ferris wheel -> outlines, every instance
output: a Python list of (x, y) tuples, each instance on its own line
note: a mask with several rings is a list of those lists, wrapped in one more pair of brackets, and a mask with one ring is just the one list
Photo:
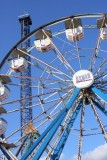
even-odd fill
[[(107, 142), (107, 125), (106, 121), (107, 117), (107, 65), (107, 14), (101, 13), (96, 13), (94, 14), (89, 14), (73, 15), (56, 20), (37, 28), (22, 39), (7, 53), (0, 65), (0, 112), (1, 116), (0, 121), (0, 155), (1, 159), (18, 160), (29, 160), (27, 159), (37, 160), (41, 159), (48, 160), (56, 160), (60, 159), (62, 153), (67, 153), (71, 154), (71, 158), (75, 153), (76, 159), (81, 160), (83, 154), (94, 148)], [(27, 84), (21, 84), (21, 80), (26, 79), (31, 82), (30, 87), (32, 91), (32, 95), (30, 96), (31, 105), (26, 107), (26, 109), (32, 108), (33, 112), (33, 116), (31, 120), (20, 127), (20, 111), (25, 110), (21, 102), (28, 100), (29, 102), (29, 97), (20, 98), (20, 88)], [(31, 77), (23, 76), (19, 73), (25, 72), (31, 65)], [(23, 156), (20, 152), (27, 139), (28, 139), (26, 147)], [(28, 48), (24, 48), (22, 44), (27, 42), (29, 39), (31, 43)], [(21, 130), (24, 130), (24, 135), (20, 134)], [(31, 58), (30, 62), (26, 57), (26, 56)]]

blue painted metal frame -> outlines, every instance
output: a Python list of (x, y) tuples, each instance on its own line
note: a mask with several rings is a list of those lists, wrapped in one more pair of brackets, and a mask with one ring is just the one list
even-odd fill
[[(32, 94), (32, 90), (30, 86), (31, 86), (31, 80), (28, 78), (23, 79), (22, 77), (21, 81), (20, 96), (21, 99), (25, 99), (21, 101), (20, 100), (21, 106), (22, 107), (23, 105), (23, 111), (22, 109), (20, 113), (21, 123), (21, 127), (25, 125), (27, 123), (32, 119), (32, 109), (31, 107), (29, 108), (28, 106), (32, 106), (32, 97), (31, 99)], [(32, 21), (29, 14), (25, 14), (18, 17), (18, 18), (21, 25), (21, 38), (23, 38), (30, 33), (30, 25), (32, 25)], [(24, 77), (31, 77), (31, 65), (29, 64), (27, 69), (23, 72), (21, 72), (21, 76)], [(21, 150), (21, 155), (23, 155), (25, 153), (29, 139), (30, 138), (28, 138), (23, 145), (22, 149)], [(21, 46), (23, 48), (28, 49), (30, 46), (30, 39), (26, 40), (28, 41), (22, 43)], [(28, 56), (23, 57), (28, 61), (31, 62), (31, 58)], [(21, 136), (25, 135), (24, 134), (25, 129), (24, 127), (21, 131)], [(27, 100), (26, 98), (27, 96)]]
[(95, 87), (91, 87), (92, 91), (101, 98), (107, 102), (107, 95), (105, 94), (100, 90)]
[[(107, 95), (103, 93), (103, 92), (98, 89), (94, 87), (91, 88), (93, 92), (105, 101), (107, 102)], [(93, 103), (104, 113), (107, 117), (107, 110), (104, 109), (106, 108), (101, 107), (99, 103), (93, 100)]]
[(8, 160), (12, 160), (12, 159), (2, 146), (1, 144), (0, 146), (0, 150), (1, 150)]
[(107, 110), (105, 108), (101, 107), (101, 105), (97, 102), (94, 100), (92, 100), (95, 105), (107, 116)]
[(73, 125), (75, 121), (80, 110), (82, 106), (82, 101), (77, 107), (70, 120), (61, 138), (53, 154), (51, 158), (51, 160), (58, 160), (59, 159), (61, 154), (66, 142), (71, 130), (71, 128)]
[[(38, 160), (40, 157), (40, 156), (43, 152), (47, 146), (53, 136), (57, 129), (58, 128), (65, 117), (69, 110), (72, 106), (80, 91), (80, 89), (76, 88), (74, 93), (67, 105), (63, 110), (62, 108), (62, 110), (58, 115), (52, 122), (48, 127), (34, 143), (26, 153), (22, 156), (21, 160), (26, 160), (27, 158), (38, 145), (41, 141), (42, 143), (42, 141), (46, 136), (46, 138), (41, 146), (39, 150), (39, 154), (37, 151), (37, 157), (35, 154), (34, 160)], [(46, 142), (48, 139), (48, 143)]]
[(46, 148), (53, 136), (57, 130), (59, 126), (63, 120), (66, 114), (67, 113), (63, 113), (63, 114), (58, 120), (49, 132), (49, 133), (42, 144), (40, 148), (37, 152), (33, 159), (34, 160), (38, 160)]

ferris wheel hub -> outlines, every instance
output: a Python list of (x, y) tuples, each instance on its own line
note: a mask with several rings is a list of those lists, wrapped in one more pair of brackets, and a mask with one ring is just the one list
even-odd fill
[(92, 73), (93, 72), (91, 72), (87, 70), (80, 70), (76, 72), (73, 77), (73, 83), (77, 88), (81, 88), (81, 89), (90, 87), (93, 83), (94, 81), (94, 77)]

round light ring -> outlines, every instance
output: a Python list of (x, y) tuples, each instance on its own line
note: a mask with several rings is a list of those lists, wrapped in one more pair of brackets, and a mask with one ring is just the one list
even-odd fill
[(93, 72), (91, 72), (87, 70), (80, 70), (76, 72), (73, 76), (73, 83), (77, 88), (81, 88), (81, 89), (90, 87), (93, 83), (94, 81), (94, 77), (92, 73)]

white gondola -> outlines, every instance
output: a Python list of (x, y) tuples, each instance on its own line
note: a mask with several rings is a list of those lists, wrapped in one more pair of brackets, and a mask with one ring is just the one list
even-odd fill
[(28, 64), (28, 63), (25, 58), (21, 57), (13, 60), (11, 60), (9, 61), (10, 67), (10, 68), (16, 72), (21, 72), (25, 70), (26, 68), (27, 70)]
[(48, 38), (44, 38), (46, 39), (35, 40), (34, 42), (36, 49), (40, 52), (48, 52), (48, 51), (53, 49), (51, 42), (52, 41)]
[(103, 40), (107, 40), (107, 18), (102, 18), (104, 19), (98, 19), (97, 22), (97, 28), (100, 29), (100, 38)]
[(100, 38), (103, 40), (107, 40), (107, 28), (101, 28), (100, 31)]
[(5, 119), (1, 118), (0, 119), (0, 136), (3, 135), (7, 128), (7, 121)]
[(34, 35), (36, 36), (36, 40), (34, 42), (36, 49), (40, 52), (47, 52), (53, 49), (53, 46), (51, 41), (52, 37), (52, 33), (51, 30), (44, 30), (44, 32), (41, 30), (40, 30)]
[(66, 32), (66, 36), (69, 41), (75, 41), (73, 42), (78, 41), (83, 38), (83, 30), (82, 26), (78, 26), (77, 28), (70, 29), (66, 29), (65, 34)]
[(10, 91), (7, 86), (1, 85), (0, 88), (0, 101), (2, 101), (6, 99), (9, 95), (10, 93)]

